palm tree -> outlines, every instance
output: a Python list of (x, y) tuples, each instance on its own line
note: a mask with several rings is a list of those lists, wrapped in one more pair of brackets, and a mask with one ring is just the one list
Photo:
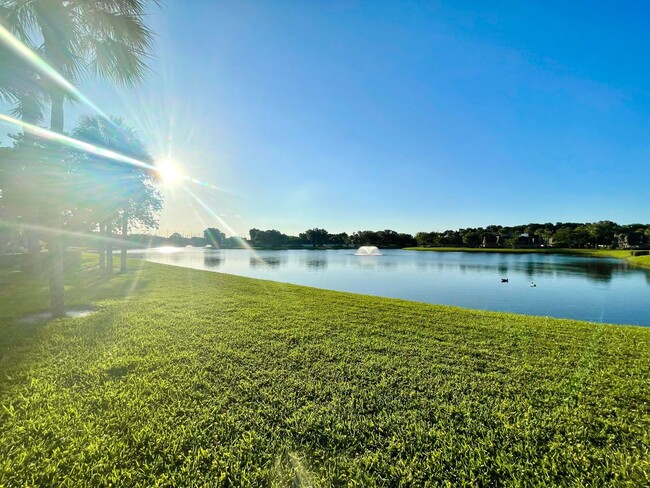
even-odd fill
[[(14, 106), (11, 115), (34, 125), (39, 124), (43, 121), (44, 108), (46, 102), (39, 75), (26, 64), (14, 51), (6, 49), (0, 49), (0, 101), (8, 102)], [(37, 275), (41, 274), (40, 251), (40, 233), (33, 228), (25, 232), (28, 245), (28, 268)], [(26, 213), (26, 208), (22, 208), (23, 215), (29, 215), (31, 223), (38, 224), (40, 212), (37, 203), (33, 201), (28, 204), (31, 211)], [(25, 146), (35, 142), (29, 132), (24, 131), (19, 144)], [(0, 164), (7, 165), (11, 164), (6, 157)], [(0, 22), (2, 19), (2, 7), (0, 7)], [(26, 193), (24, 189), (17, 194), (22, 195)], [(15, 172), (17, 168), (10, 168)]]
[[(31, 124), (38, 124), (42, 122), (45, 105), (45, 97), (39, 75), (24, 62), (14, 51), (0, 48), (0, 101), (10, 102), (14, 107), (11, 114)], [(0, 24), (2, 19), (2, 11), (0, 6)]]
[[(0, 11), (1, 21), (13, 34), (40, 56), (52, 67), (73, 84), (83, 75), (94, 74), (122, 85), (134, 85), (142, 79), (147, 70), (146, 60), (150, 56), (153, 35), (143, 21), (148, 1), (144, 0), (5, 0)], [(72, 95), (62, 90), (59, 86), (33, 74), (28, 68), (20, 71), (12, 71), (16, 76), (7, 75), (7, 66), (0, 65), (0, 91), (2, 97), (14, 101), (18, 109), (34, 118), (42, 117), (43, 112), (38, 102), (46, 95), (50, 105), (50, 130), (59, 133), (64, 131), (64, 99)], [(63, 244), (59, 238), (51, 239), (50, 245), (54, 259), (50, 282), (52, 314), (56, 317), (65, 315), (63, 276)], [(60, 215), (52, 211), (49, 217), (49, 225), (60, 229)], [(14, 65), (18, 61), (5, 52), (0, 57), (0, 61)], [(8, 51), (6, 47), (0, 46), (0, 51)], [(21, 79), (25, 83), (21, 89)], [(158, 0), (149, 0), (156, 4)]]
[[(121, 264), (120, 268), (122, 272), (126, 271), (126, 239), (130, 220), (148, 226), (154, 225), (153, 214), (161, 209), (161, 197), (151, 184), (157, 176), (157, 172), (104, 157), (83, 153), (76, 176), (80, 189), (79, 193), (85, 197), (84, 206), (93, 210), (101, 233), (106, 237), (106, 272), (111, 275), (113, 269), (112, 258), (113, 227), (118, 217), (121, 222), (122, 240)], [(105, 117), (83, 115), (73, 133), (75, 138), (151, 165), (153, 159), (135, 131), (120, 118), (112, 117), (108, 121)]]
[[(147, 71), (146, 61), (150, 57), (153, 41), (153, 34), (143, 21), (148, 3), (160, 4), (157, 0), (144, 1), (140, 0), (5, 0), (0, 10), (2, 24), (51, 66), (69, 82), (75, 83), (84, 75), (93, 74), (125, 86), (134, 85), (142, 80)], [(50, 129), (62, 133), (64, 121), (63, 103), (65, 98), (72, 96), (53, 83), (39, 77), (39, 88), (48, 96), (51, 106)], [(0, 90), (5, 98), (15, 96), (17, 83), (10, 83), (0, 77)], [(3, 57), (11, 59), (11, 55), (5, 47)], [(20, 76), (22, 83), (26, 77)]]

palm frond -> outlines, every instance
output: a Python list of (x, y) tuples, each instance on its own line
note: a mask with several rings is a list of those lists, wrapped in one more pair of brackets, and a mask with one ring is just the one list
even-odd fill
[(44, 89), (41, 79), (35, 71), (21, 58), (12, 50), (8, 49), (5, 45), (0, 45), (0, 100), (13, 104), (12, 115), (32, 123), (38, 123), (42, 121), (45, 110), (44, 101)]
[(79, 56), (80, 36), (78, 21), (75, 17), (74, 11), (67, 2), (53, 1), (46, 2), (34, 2), (34, 14), (37, 20), (40, 31), (43, 37), (42, 55), (48, 63), (70, 82), (74, 82), (83, 69), (84, 65), (82, 58)]
[(40, 93), (26, 93), (17, 99), (10, 113), (15, 117), (33, 124), (39, 124), (43, 121), (46, 109), (45, 101), (43, 95)]
[(1, 6), (0, 15), (0, 20), (1, 24), (16, 36), (16, 37), (29, 46), (34, 45), (33, 38), (38, 29), (37, 20), (31, 7), (33, 2), (26, 0), (8, 0)]
[(131, 86), (136, 84), (144, 78), (149, 71), (146, 61), (148, 54), (146, 51), (135, 50), (130, 46), (121, 41), (109, 39), (98, 40), (94, 39), (88, 41), (88, 45), (93, 54), (89, 66), (90, 71), (98, 76), (111, 79), (123, 86)]
[[(150, 5), (162, 6), (161, 1), (155, 0), (3, 0), (0, 10), (0, 22), (42, 57), (65, 78), (73, 84), (82, 74), (91, 74), (113, 80), (123, 86), (135, 85), (148, 74), (148, 61), (152, 53), (154, 35), (143, 20)], [(0, 83), (0, 96), (6, 99), (15, 96), (6, 87), (3, 79)], [(42, 79), (44, 89), (52, 93), (58, 88)]]

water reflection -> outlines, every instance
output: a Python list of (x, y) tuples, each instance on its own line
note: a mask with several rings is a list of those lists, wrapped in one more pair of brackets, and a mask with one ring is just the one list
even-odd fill
[[(419, 262), (415, 265), (423, 270), (432, 269), (442, 272), (480, 273), (490, 272), (505, 278), (509, 273), (524, 273), (527, 279), (533, 279), (540, 276), (565, 277), (576, 276), (599, 282), (610, 282), (615, 275), (626, 275), (632, 268), (626, 263), (607, 259), (591, 260), (579, 258), (583, 261), (569, 262), (546, 262), (534, 261), (492, 264), (433, 262)], [(646, 276), (650, 277), (650, 271), (633, 268), (637, 272), (645, 272)], [(386, 263), (386, 266), (395, 265)]]
[(218, 267), (223, 263), (224, 259), (222, 255), (214, 253), (208, 252), (206, 251), (203, 256), (203, 262), (205, 267), (209, 269), (214, 269)]
[(322, 270), (327, 269), (328, 265), (328, 261), (325, 259), (310, 259), (305, 262), (308, 269), (318, 269)]
[(174, 263), (179, 263), (185, 260), (186, 256), (182, 253), (178, 252), (168, 252), (163, 255), (166, 256), (168, 260)]
[(279, 268), (283, 264), (283, 260), (278, 257), (273, 256), (271, 257), (266, 256), (264, 257), (260, 257), (252, 256), (249, 260), (249, 265), (251, 269), (265, 268), (274, 269)]
[(626, 263), (606, 259), (592, 260), (585, 259), (580, 261), (571, 261), (559, 263), (539, 262), (530, 262), (525, 264), (525, 272), (531, 279), (537, 276), (573, 277), (582, 277), (595, 282), (602, 282), (606, 283), (612, 281), (615, 275), (624, 275), (630, 271)]
[(615, 266), (603, 264), (602, 265), (596, 262), (590, 262), (583, 268), (585, 273), (588, 278), (594, 280), (594, 281), (609, 282), (613, 279), (614, 272), (625, 272), (624, 268), (617, 269), (617, 267)]
[(380, 270), (385, 271), (396, 268), (404, 265), (393, 261), (389, 259), (382, 259), (382, 257), (372, 256), (357, 256), (359, 257), (354, 257), (348, 262), (358, 268), (366, 270)]

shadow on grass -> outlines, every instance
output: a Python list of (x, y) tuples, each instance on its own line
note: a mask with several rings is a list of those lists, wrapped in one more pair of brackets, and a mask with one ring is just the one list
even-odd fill
[[(12, 270), (0, 272), (0, 366), (14, 366), (16, 361), (33, 348), (46, 336), (51, 320), (39, 321), (32, 323), (19, 322), (20, 317), (49, 311), (49, 283), (43, 279), (36, 279), (28, 274)], [(68, 309), (91, 308), (101, 309), (107, 306), (106, 301), (123, 299), (131, 295), (143, 292), (151, 282), (142, 278), (144, 262), (131, 262), (126, 273), (109, 276), (103, 275), (97, 266), (84, 262), (80, 271), (71, 272), (66, 275), (65, 283), (66, 291), (66, 305)], [(76, 320), (74, 317), (64, 320)]]

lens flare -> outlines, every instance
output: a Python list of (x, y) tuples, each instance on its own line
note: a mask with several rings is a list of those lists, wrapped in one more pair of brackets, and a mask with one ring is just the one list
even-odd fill
[[(49, 140), (69, 147), (106, 158), (125, 163), (157, 173), (162, 183), (167, 186), (178, 184), (185, 181), (204, 187), (234, 195), (238, 195), (231, 191), (221, 188), (199, 179), (188, 176), (182, 173), (177, 165), (168, 160), (164, 160), (154, 165), (126, 156), (117, 152), (82, 141), (39, 127), (0, 113), (0, 120), (22, 128), (27, 132), (45, 140)], [(63, 76), (4, 27), (0, 24), (0, 41), (20, 56), (39, 73), (66, 91), (72, 97), (82, 102), (104, 118), (112, 123), (110, 118)], [(196, 201), (214, 217), (229, 231), (234, 235), (235, 233), (221, 218), (185, 186), (179, 185)], [(250, 248), (245, 241), (241, 239), (242, 246)]]
[(178, 183), (185, 177), (179, 170), (177, 165), (170, 161), (166, 160), (156, 164), (156, 170), (164, 186), (172, 186)]
[(36, 126), (0, 113), (0, 120), (19, 126), (31, 134), (41, 138), (59, 143), (66, 146), (103, 157), (151, 170), (156, 170), (155, 166), (101, 147), (85, 142)]
[[(178, 180), (184, 180), (198, 185), (234, 195), (235, 193), (202, 180), (181, 174), (178, 170), (165, 164), (161, 165), (161, 171), (158, 166), (154, 166), (120, 154), (110, 150), (92, 145), (24, 122), (9, 116), (0, 114), (0, 119), (19, 126), (31, 133), (42, 138), (55, 141), (84, 151), (158, 172), (163, 183), (170, 184)], [(112, 124), (112, 120), (96, 105), (83, 94), (63, 76), (4, 27), (0, 24), (0, 41), (19, 55), (36, 70), (51, 81), (66, 91), (74, 98), (81, 101)]]
[(18, 39), (8, 30), (0, 24), (0, 40), (7, 46), (20, 56), (36, 70), (43, 75), (76, 98), (94, 110), (108, 120), (110, 120), (103, 112), (57, 71), (28, 47)]
[[(156, 172), (164, 180), (165, 176), (157, 166), (129, 157), (108, 149), (104, 148), (57, 133), (25, 122), (7, 115), (0, 113), (0, 120), (20, 127), (31, 134), (44, 139), (56, 142), (69, 147), (97, 155), (106, 158), (129, 164)], [(233, 192), (216, 186), (201, 180), (182, 174), (177, 169), (170, 170), (162, 169), (169, 176), (173, 175), (173, 179), (188, 181), (197, 185), (220, 191), (225, 193), (234, 194)]]
[(236, 236), (236, 231), (230, 226), (211, 208), (194, 193), (184, 185), (180, 185), (183, 190), (207, 212), (208, 214), (219, 222), (222, 228), (232, 235), (236, 237), (240, 245), (251, 252), (254, 260), (259, 264), (263, 266), (268, 266), (268, 264), (265, 260), (261, 259), (254, 249), (242, 238)]

